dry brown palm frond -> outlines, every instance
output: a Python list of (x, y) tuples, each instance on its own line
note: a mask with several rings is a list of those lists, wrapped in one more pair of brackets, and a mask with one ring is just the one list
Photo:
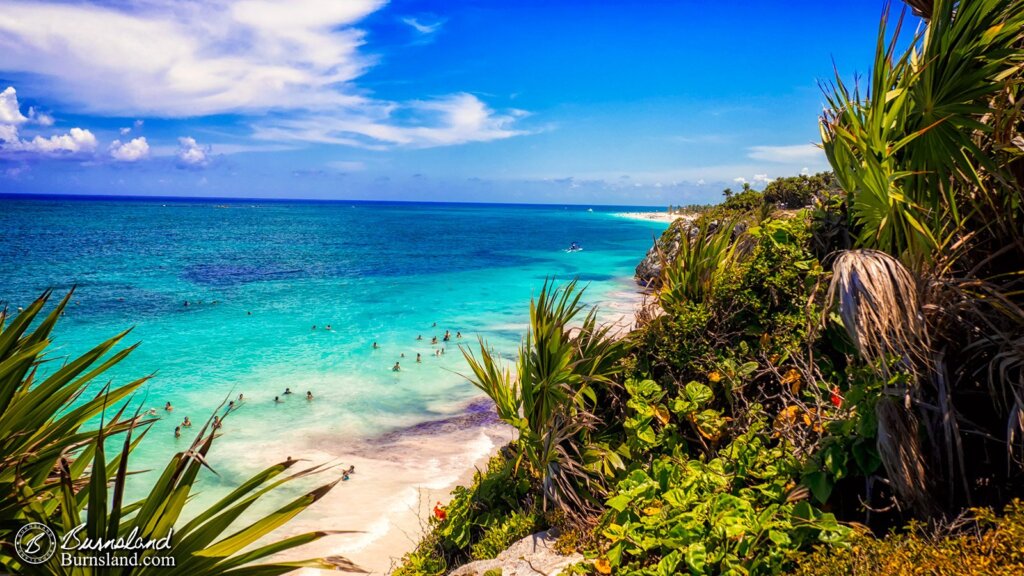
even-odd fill
[(891, 396), (883, 396), (876, 404), (875, 409), (878, 423), (877, 444), (879, 455), (888, 477), (900, 501), (908, 506), (921, 516), (930, 516), (933, 506), (926, 479), (925, 462), (919, 439), (917, 417), (903, 404), (902, 399)]
[(906, 4), (911, 7), (915, 15), (920, 17), (926, 20), (930, 20), (933, 12), (933, 0), (905, 0)]
[(890, 359), (901, 359), (909, 371), (916, 372), (915, 368), (922, 365), (926, 357), (927, 341), (925, 329), (920, 312), (917, 284), (910, 272), (894, 257), (876, 250), (852, 250), (842, 252), (834, 262), (832, 279), (828, 292), (829, 309), (834, 305), (838, 305), (841, 321), (862, 359), (886, 376)]

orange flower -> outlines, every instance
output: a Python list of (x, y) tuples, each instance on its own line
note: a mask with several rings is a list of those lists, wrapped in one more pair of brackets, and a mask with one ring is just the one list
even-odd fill
[(720, 373), (716, 371), (713, 371), (709, 373), (708, 377), (710, 381), (716, 383), (721, 381), (722, 377)]
[(599, 558), (593, 563), (597, 571), (602, 574), (611, 574), (612, 573), (610, 562), (605, 558)]
[(447, 515), (446, 510), (442, 507), (440, 502), (438, 501), (433, 509), (433, 513), (436, 518), (441, 521), (445, 520)]

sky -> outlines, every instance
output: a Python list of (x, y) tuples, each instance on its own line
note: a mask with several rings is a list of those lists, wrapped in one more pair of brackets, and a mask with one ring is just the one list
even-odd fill
[(773, 178), (827, 169), (816, 123), (824, 101), (819, 82), (831, 79), (835, 66), (845, 77), (868, 71), (884, 6), (881, 0), (832, 2), (750, 0), (629, 2), (621, 1), (220, 0), (210, 1), (54, 2), (3, 0), (0, 4), (0, 193), (68, 194), (654, 205), (718, 202), (723, 187), (762, 186)]

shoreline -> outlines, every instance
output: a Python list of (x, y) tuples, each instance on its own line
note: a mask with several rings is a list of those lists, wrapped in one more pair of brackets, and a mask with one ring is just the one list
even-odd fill
[(663, 223), (671, 223), (677, 220), (694, 220), (697, 216), (690, 214), (670, 214), (666, 212), (621, 212), (619, 213), (613, 213), (614, 216), (627, 219), (640, 220)]
[[(389, 575), (399, 564), (402, 557), (415, 548), (429, 527), (428, 518), (435, 503), (447, 504), (455, 487), (471, 485), (477, 470), (485, 469), (490, 458), (515, 437), (515, 431), (499, 420), (490, 400), (482, 395), (470, 401), (457, 413), (442, 419), (426, 421), (346, 445), (345, 450), (338, 450), (339, 439), (329, 434), (309, 438), (309, 450), (303, 450), (299, 457), (312, 462), (338, 461), (356, 465), (351, 481), (341, 483), (312, 508), (273, 535), (280, 539), (315, 529), (364, 530), (360, 533), (326, 537), (282, 556), (282, 560), (316, 557), (342, 556), (374, 575)], [(645, 298), (641, 288), (630, 276), (594, 304), (599, 307), (599, 322), (613, 324), (613, 335), (623, 335), (634, 327), (638, 308)], [(324, 571), (306, 568), (295, 573), (308, 576), (321, 575)]]

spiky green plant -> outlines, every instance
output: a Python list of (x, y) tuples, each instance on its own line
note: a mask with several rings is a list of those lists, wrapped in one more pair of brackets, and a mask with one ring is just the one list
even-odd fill
[(676, 311), (687, 302), (701, 302), (708, 296), (717, 274), (726, 269), (747, 253), (748, 243), (745, 233), (736, 234), (735, 230), (739, 221), (734, 219), (721, 221), (713, 227), (708, 225), (697, 228), (681, 235), (678, 249), (672, 260), (663, 264), (660, 290), (658, 294), (659, 303), (663, 310), (670, 312)]
[[(39, 317), (51, 295), (48, 291), (8, 323), (6, 311), (0, 313), (0, 454), (0, 567), (12, 573), (45, 575), (160, 574), (200, 575), (205, 574), (266, 575), (281, 574), (303, 567), (362, 571), (343, 558), (257, 562), (320, 538), (332, 532), (312, 532), (252, 547), (325, 494), (335, 485), (333, 481), (295, 499), (265, 517), (248, 518), (242, 515), (259, 499), (288, 481), (306, 477), (323, 469), (319, 465), (286, 475), (282, 475), (298, 463), (290, 460), (265, 469), (192, 518), (181, 516), (202, 467), (209, 468), (206, 457), (216, 437), (210, 419), (190, 447), (172, 458), (145, 498), (134, 502), (124, 501), (131, 451), (142, 441), (152, 421), (137, 414), (125, 417), (131, 395), (147, 378), (138, 379), (122, 386), (103, 385), (87, 400), (82, 400), (98, 377), (128, 356), (135, 345), (110, 353), (128, 332), (120, 334), (39, 379), (39, 369), (51, 360), (45, 355), (54, 327), (71, 297), (70, 293), (44, 317)], [(173, 558), (174, 566), (63, 566), (58, 553), (42, 564), (27, 564), (18, 557), (14, 544), (17, 529), (30, 521), (49, 525), (60, 537), (83, 525), (81, 536), (92, 539), (125, 537), (134, 531), (139, 538), (156, 540), (170, 536), (170, 549), (158, 551), (148, 550), (141, 555), (158, 554)], [(107, 443), (122, 435), (121, 450), (108, 460)]]
[(473, 373), (468, 379), (495, 402), (500, 417), (518, 430), (519, 457), (540, 479), (546, 506), (550, 502), (571, 514), (583, 514), (592, 507), (588, 497), (600, 487), (600, 480), (592, 475), (585, 464), (585, 453), (591, 448), (588, 433), (596, 422), (592, 409), (596, 400), (595, 383), (610, 385), (612, 377), (619, 372), (618, 362), (625, 353), (625, 344), (613, 337), (609, 327), (598, 323), (596, 309), (591, 309), (577, 327), (572, 324), (584, 308), (580, 300), (584, 291), (573, 281), (559, 289), (547, 282), (530, 306), (530, 326), (520, 347), (515, 374), (501, 365), (494, 352), (481, 339), (479, 358), (469, 349), (461, 349)]

